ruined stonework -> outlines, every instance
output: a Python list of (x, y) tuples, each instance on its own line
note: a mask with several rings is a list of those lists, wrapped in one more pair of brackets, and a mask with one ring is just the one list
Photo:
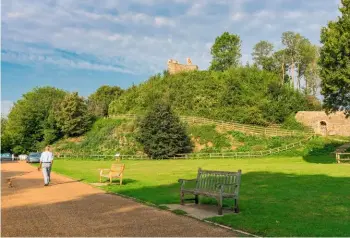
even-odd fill
[(197, 65), (193, 65), (191, 59), (189, 58), (187, 58), (187, 64), (180, 64), (178, 61), (171, 59), (168, 60), (168, 64), (167, 65), (169, 74), (174, 74), (185, 71), (191, 71), (198, 70), (198, 66)]
[(339, 111), (340, 112), (333, 113), (328, 115), (323, 111), (299, 111), (296, 115), (296, 120), (302, 123), (307, 126), (309, 126), (313, 128), (316, 134), (327, 136), (325, 135), (333, 135), (350, 136), (350, 118), (346, 118), (344, 113)]

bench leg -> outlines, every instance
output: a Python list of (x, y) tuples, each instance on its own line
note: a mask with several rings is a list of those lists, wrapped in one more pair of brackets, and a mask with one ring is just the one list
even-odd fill
[(184, 194), (181, 190), (180, 196), (181, 200), (181, 205), (184, 205)]
[(239, 213), (238, 199), (233, 200), (235, 201), (234, 211), (235, 213)]
[(195, 195), (195, 204), (198, 204), (199, 202), (198, 195)]
[(217, 200), (218, 202), (218, 215), (222, 215), (223, 213), (222, 206), (223, 208), (223, 200), (221, 196), (220, 197), (219, 196)]
[(121, 175), (120, 180), (120, 185), (122, 185), (122, 181), (123, 179)]

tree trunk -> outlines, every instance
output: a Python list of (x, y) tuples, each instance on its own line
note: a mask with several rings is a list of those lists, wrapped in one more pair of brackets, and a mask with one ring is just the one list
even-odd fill
[(292, 73), (291, 71), (292, 77), (292, 85), (294, 89), (294, 63), (292, 59)]

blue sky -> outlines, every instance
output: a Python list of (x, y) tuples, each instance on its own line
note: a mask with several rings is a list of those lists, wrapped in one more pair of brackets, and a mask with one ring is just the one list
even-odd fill
[(210, 48), (217, 36), (226, 31), (240, 35), (242, 42), (242, 64), (251, 61), (252, 46), (260, 40), (268, 40), (274, 43), (276, 49), (282, 48), (280, 39), (282, 32), (291, 30), (298, 32), (310, 39), (314, 44), (319, 44), (319, 35), (321, 27), (326, 25), (329, 20), (334, 20), (339, 13), (337, 8), (341, 0), (165, 0), (6, 0), (2, 0), (1, 31), (2, 35), (1, 54), (1, 70), (2, 76), (1, 89), (2, 95), (1, 102), (3, 115), (7, 113), (13, 102), (19, 99), (21, 95), (35, 87), (49, 85), (72, 91), (78, 91), (80, 95), (87, 96), (102, 85), (117, 85), (127, 89), (133, 83), (137, 84), (145, 80), (151, 75), (166, 69), (167, 60), (171, 58), (184, 62), (186, 57), (190, 57), (193, 63), (199, 65), (199, 69), (206, 69), (211, 61)]

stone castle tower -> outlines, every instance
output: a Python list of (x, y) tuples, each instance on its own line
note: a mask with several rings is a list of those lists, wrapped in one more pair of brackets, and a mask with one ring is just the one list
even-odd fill
[(187, 63), (188, 64), (180, 64), (177, 60), (169, 59), (167, 65), (168, 70), (169, 74), (174, 74), (185, 71), (191, 71), (198, 70), (198, 66), (197, 65), (193, 65), (191, 59), (189, 58), (186, 59)]

